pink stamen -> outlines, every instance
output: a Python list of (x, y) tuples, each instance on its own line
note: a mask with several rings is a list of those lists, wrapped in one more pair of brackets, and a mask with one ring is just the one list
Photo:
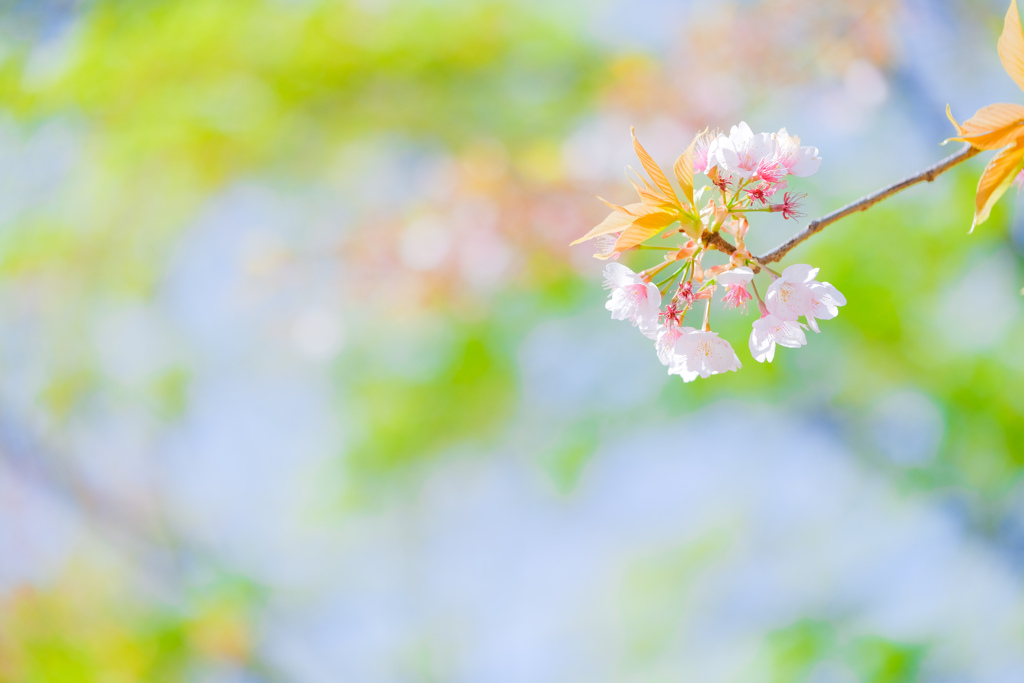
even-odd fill
[(734, 308), (738, 308), (741, 306), (745, 306), (746, 302), (753, 298), (745, 286), (737, 284), (728, 286), (726, 294), (723, 297), (723, 302)]
[(759, 162), (756, 173), (759, 179), (770, 184), (778, 183), (786, 174), (786, 168), (774, 158), (764, 158)]
[(771, 212), (781, 212), (784, 219), (794, 218), (799, 217), (804, 215), (799, 206), (798, 202), (807, 195), (797, 195), (787, 192), (785, 193), (783, 203), (770, 205)]
[(761, 184), (755, 188), (746, 190), (748, 194), (752, 199), (757, 201), (762, 204), (766, 204), (768, 202), (766, 192), (770, 187), (766, 184)]
[(666, 325), (672, 324), (678, 327), (681, 323), (681, 312), (675, 303), (671, 302), (666, 308), (663, 314), (664, 316)]

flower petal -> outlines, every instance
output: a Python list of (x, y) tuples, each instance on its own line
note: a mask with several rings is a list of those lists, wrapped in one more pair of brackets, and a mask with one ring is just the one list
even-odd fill
[(749, 339), (748, 346), (752, 356), (758, 362), (762, 363), (772, 361), (774, 356), (775, 344), (772, 338), (755, 321)]
[(817, 274), (819, 269), (806, 264), (793, 264), (784, 269), (781, 275), (781, 280), (797, 283), (802, 283), (809, 282), (814, 279)]
[(727, 287), (731, 285), (744, 285), (752, 280), (754, 274), (751, 268), (742, 266), (731, 269), (716, 276), (716, 281), (720, 284)]
[(610, 263), (605, 268), (603, 273), (605, 280), (605, 288), (622, 288), (633, 285), (643, 283), (642, 278), (625, 265), (617, 263)]
[(799, 177), (806, 177), (815, 174), (819, 169), (822, 161), (817, 147), (809, 146), (801, 146), (799, 152), (800, 158), (788, 171), (793, 175)]

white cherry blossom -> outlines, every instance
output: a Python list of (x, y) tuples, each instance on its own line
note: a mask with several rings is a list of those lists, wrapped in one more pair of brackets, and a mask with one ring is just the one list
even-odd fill
[(609, 263), (604, 270), (605, 287), (611, 289), (611, 295), (605, 306), (611, 313), (613, 319), (629, 321), (646, 335), (653, 338), (658, 328), (658, 318), (660, 313), (661, 295), (656, 285), (644, 281), (643, 278), (624, 265), (617, 263)]
[(823, 283), (815, 279), (819, 269), (805, 264), (798, 264), (787, 267), (769, 287), (765, 297), (765, 301), (768, 311), (783, 320), (796, 320), (801, 316), (805, 316), (808, 326), (816, 332), (820, 332), (816, 319), (830, 319), (838, 316), (838, 306), (846, 305), (846, 299), (836, 288), (827, 282)]
[(707, 171), (710, 163), (715, 163), (709, 157), (710, 146), (717, 136), (717, 134), (706, 131), (696, 139), (693, 152), (693, 169), (694, 173), (703, 173)]
[(668, 374), (679, 374), (686, 383), (697, 378), (700, 374), (687, 370), (685, 364), (685, 357), (678, 352), (677, 345), (680, 338), (685, 335), (695, 332), (693, 327), (682, 327), (669, 323), (660, 327), (656, 337), (655, 345), (659, 359), (663, 365), (668, 366)]
[(660, 325), (655, 336), (655, 346), (658, 357), (662, 364), (671, 367), (675, 364), (676, 360), (675, 346), (676, 342), (682, 334), (693, 329), (688, 327), (682, 328), (680, 326), (672, 324)]
[(791, 348), (797, 348), (807, 343), (802, 324), (794, 320), (785, 320), (765, 310), (763, 316), (752, 324), (752, 330), (749, 340), (749, 348), (754, 359), (761, 363), (773, 361), (776, 344)]
[(675, 366), (669, 365), (669, 374), (679, 374), (687, 383), (699, 376), (705, 378), (711, 375), (737, 370), (742, 366), (730, 344), (716, 333), (709, 331), (699, 331), (692, 328), (682, 328), (682, 333), (675, 341), (674, 354)]
[(773, 167), (781, 162), (779, 143), (772, 134), (766, 133), (755, 134), (744, 121), (732, 127), (728, 136), (721, 134), (711, 142), (708, 152), (708, 167), (718, 165), (720, 174), (748, 180), (761, 168)]
[(779, 146), (781, 164), (786, 168), (788, 173), (800, 177), (804, 177), (812, 175), (818, 171), (821, 163), (818, 148), (811, 146), (801, 146), (799, 137), (789, 135), (785, 128), (781, 128), (774, 136)]

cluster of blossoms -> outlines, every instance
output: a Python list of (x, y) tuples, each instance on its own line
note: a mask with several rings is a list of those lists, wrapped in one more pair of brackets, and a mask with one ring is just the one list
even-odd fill
[[(756, 296), (761, 317), (753, 323), (749, 341), (750, 352), (758, 362), (773, 361), (776, 345), (794, 348), (807, 344), (805, 328), (819, 332), (817, 320), (834, 318), (846, 298), (830, 283), (815, 280), (819, 269), (806, 265), (792, 265), (778, 274), (752, 256), (745, 246), (749, 212), (781, 213), (787, 219), (801, 215), (798, 205), (800, 197), (785, 191), (781, 202), (771, 200), (787, 186), (787, 176), (807, 176), (817, 172), (821, 161), (816, 147), (801, 146), (798, 138), (785, 132), (755, 134), (742, 122), (728, 134), (700, 133), (672, 167), (681, 191), (680, 195), (633, 135), (634, 148), (651, 181), (636, 173), (639, 183), (631, 179), (642, 201), (621, 206), (606, 202), (614, 212), (577, 242), (595, 238), (599, 251), (594, 257), (612, 261), (605, 269), (606, 288), (612, 290), (606, 306), (614, 319), (628, 320), (654, 342), (660, 361), (685, 381), (739, 369), (742, 364), (729, 343), (710, 329), (710, 305), (717, 288), (723, 288), (722, 300), (727, 307), (741, 308)], [(624, 251), (657, 250), (665, 255), (659, 263), (638, 273), (616, 261)], [(703, 321), (699, 328), (683, 324), (697, 301), (705, 301)], [(660, 233), (663, 238), (676, 234), (688, 238), (684, 244), (665, 246), (646, 243)], [(713, 249), (728, 255), (727, 263), (705, 267), (704, 256)], [(756, 272), (766, 272), (773, 278), (762, 298), (754, 282)], [(694, 192), (694, 173), (705, 174), (711, 183)], [(702, 196), (710, 189), (711, 197), (699, 208)]]

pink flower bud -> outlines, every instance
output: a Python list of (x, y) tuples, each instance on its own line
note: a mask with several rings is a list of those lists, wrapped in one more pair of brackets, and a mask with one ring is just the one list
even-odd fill
[(695, 299), (695, 295), (692, 289), (692, 281), (687, 281), (680, 284), (677, 296), (688, 304), (692, 304)]

